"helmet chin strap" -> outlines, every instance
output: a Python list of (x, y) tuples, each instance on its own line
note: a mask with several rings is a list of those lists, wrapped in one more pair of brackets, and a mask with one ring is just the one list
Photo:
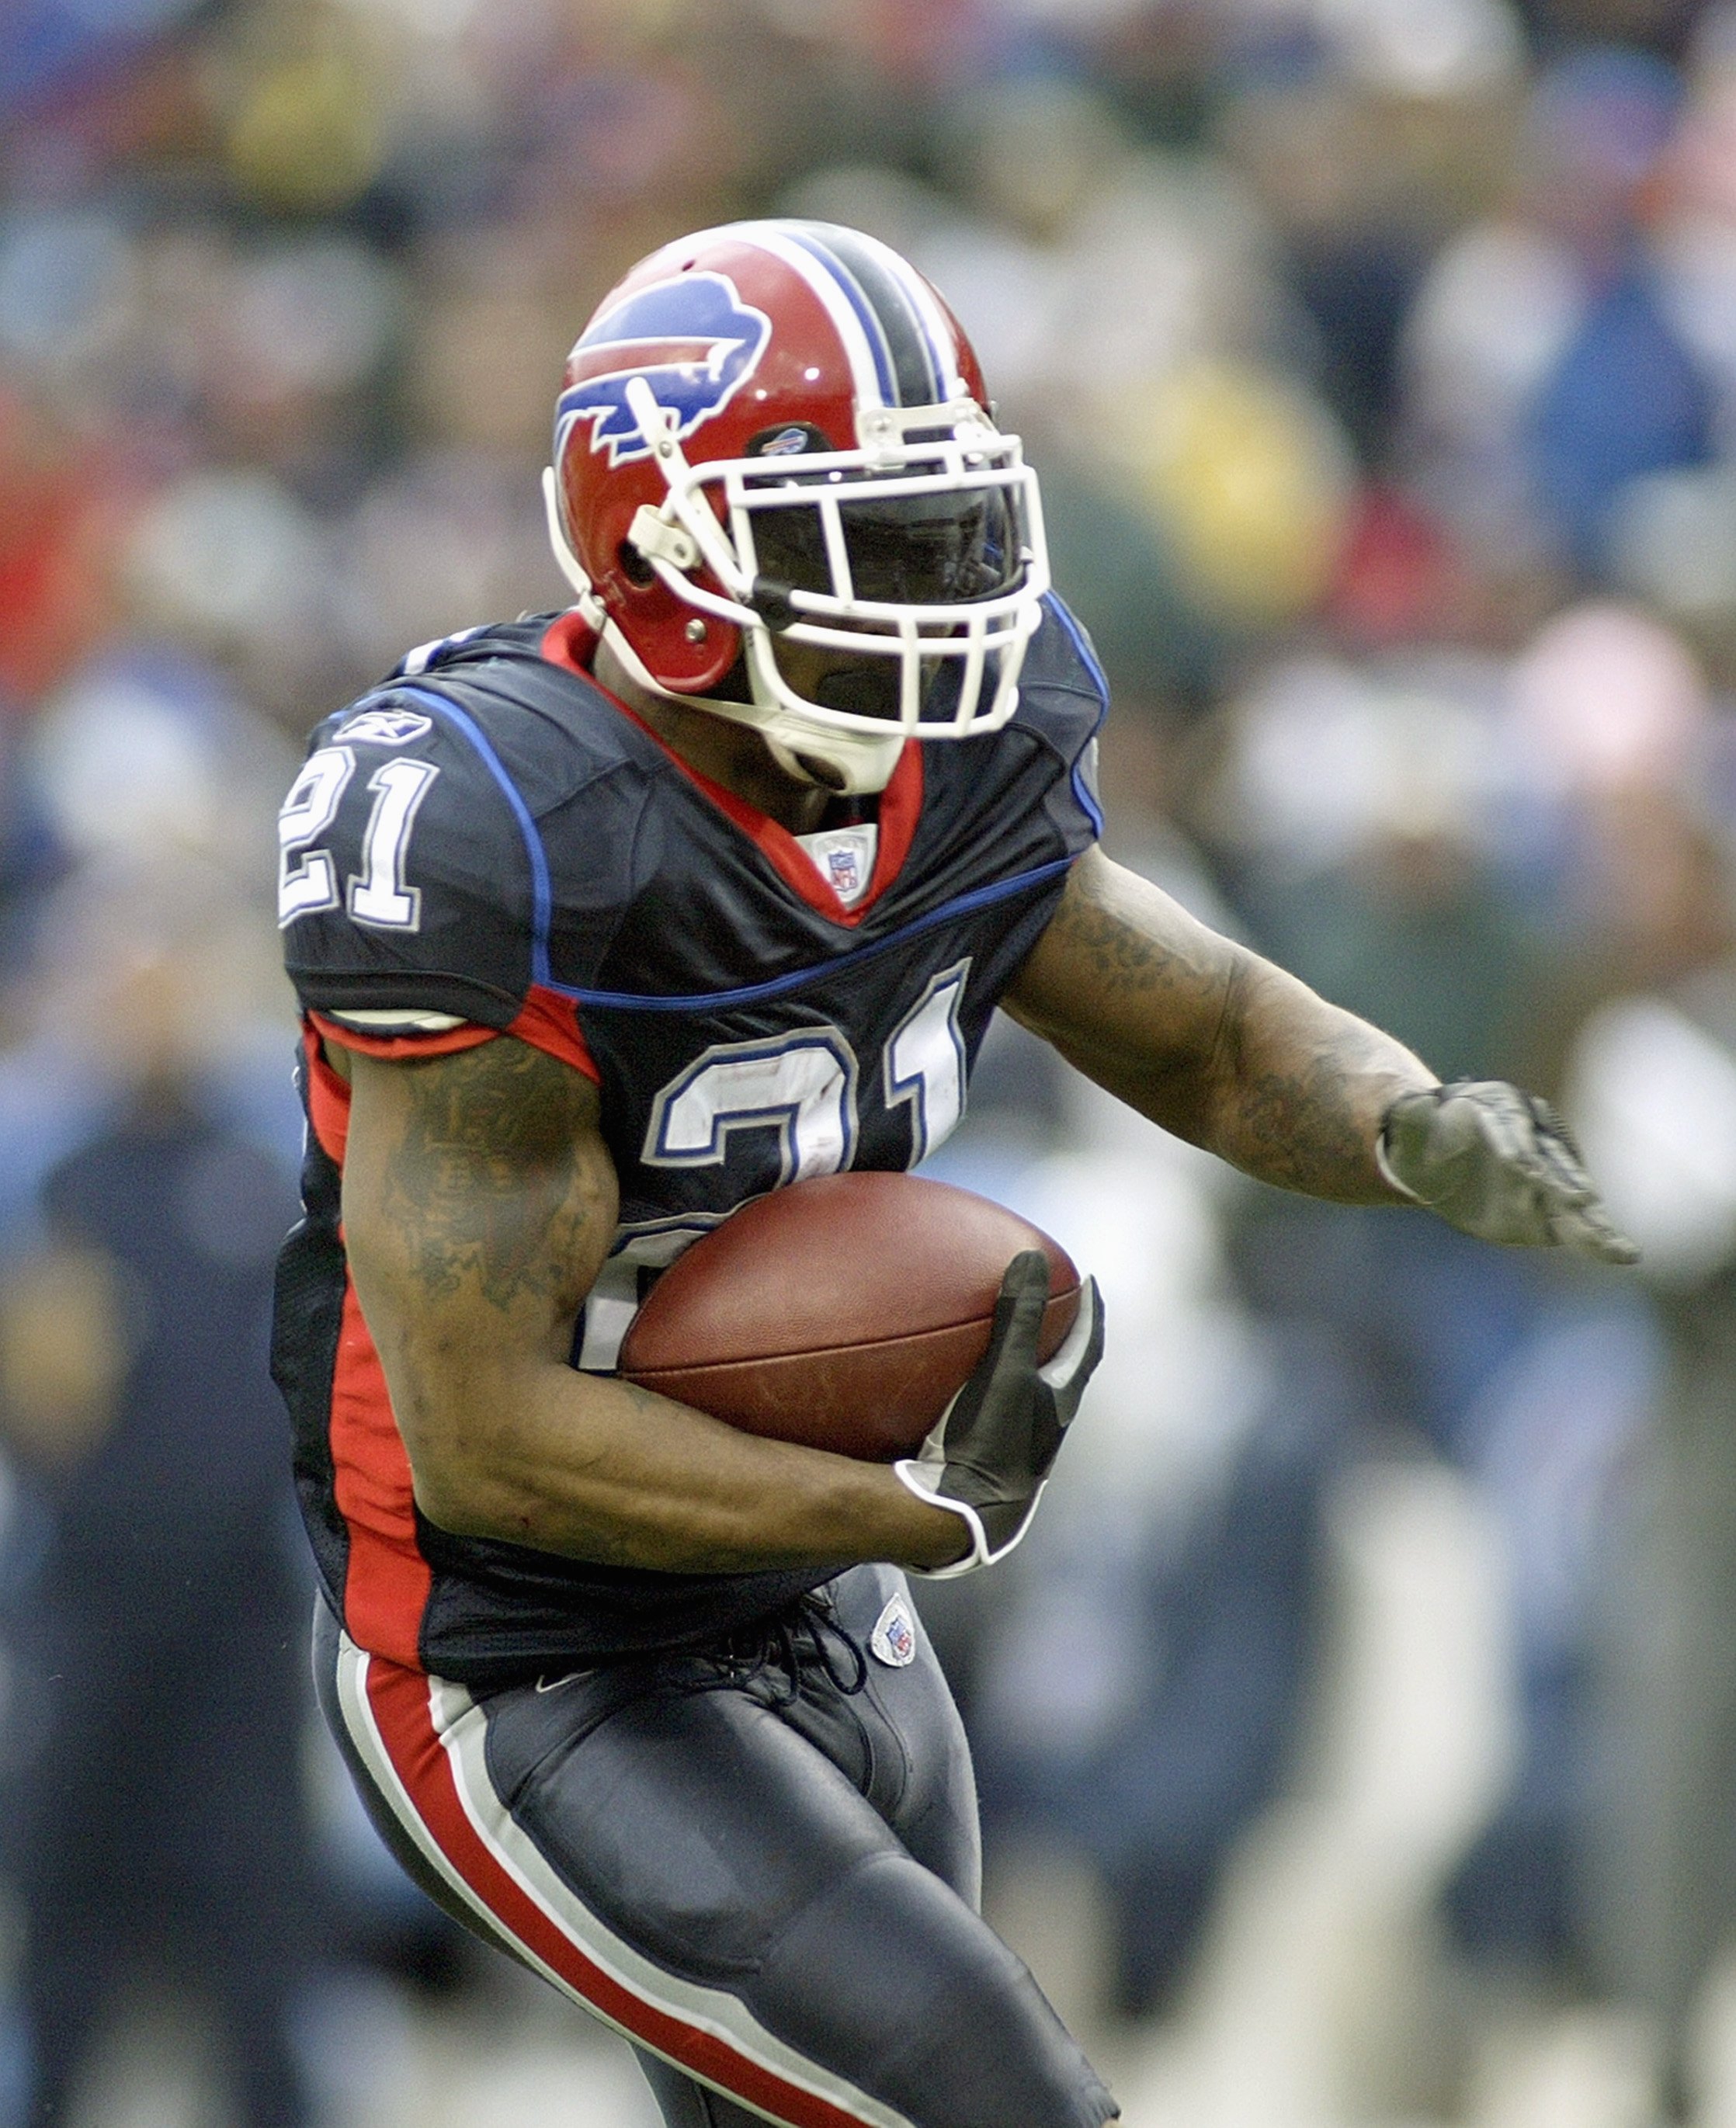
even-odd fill
[(907, 734), (895, 729), (885, 736), (830, 729), (806, 723), (776, 701), (727, 700), (678, 693), (657, 682), (611, 618), (604, 617), (599, 633), (635, 682), (663, 700), (699, 709), (757, 731), (779, 767), (797, 780), (839, 796), (868, 796), (882, 792), (897, 763)]
[(636, 683), (659, 698), (699, 708), (758, 731), (780, 767), (800, 781), (843, 796), (868, 796), (883, 791), (901, 753), (906, 734), (901, 730), (879, 735), (834, 729), (807, 723), (768, 694), (751, 656), (747, 658), (752, 700), (744, 702), (680, 694), (655, 680), (598, 597), (571, 547), (560, 517), (555, 477), (550, 468), (542, 476), (549, 532), (558, 564), (577, 593), (582, 613)]
[[(839, 796), (868, 796), (883, 792), (902, 750), (903, 737), (890, 742), (869, 739), (854, 739), (842, 734), (818, 743), (809, 734), (804, 734), (799, 752), (762, 730), (762, 736), (778, 764), (796, 777)], [(725, 711), (734, 705), (720, 705)]]

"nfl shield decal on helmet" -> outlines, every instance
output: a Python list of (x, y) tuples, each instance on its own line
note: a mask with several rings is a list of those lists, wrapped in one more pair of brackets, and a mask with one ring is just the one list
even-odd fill
[(722, 409), (754, 373), (771, 334), (771, 321), (764, 312), (744, 302), (727, 275), (700, 270), (635, 290), (594, 321), (573, 349), (567, 365), (567, 384), (557, 404), (556, 463), (569, 430), (578, 422), (591, 421), (592, 451), (607, 450), (611, 466), (648, 456), (649, 447), (625, 399), (627, 383), (635, 376), (644, 378), (660, 407), (677, 416), (676, 436), (683, 439)]
[(893, 1667), (905, 1667), (913, 1662), (916, 1651), (916, 1623), (909, 1603), (902, 1594), (892, 1597), (883, 1608), (872, 1632), (869, 1642), (871, 1653), (883, 1664)]

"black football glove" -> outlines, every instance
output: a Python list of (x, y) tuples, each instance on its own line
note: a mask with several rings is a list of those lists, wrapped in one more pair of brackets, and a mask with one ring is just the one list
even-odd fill
[(1401, 1095), (1386, 1111), (1378, 1140), (1379, 1165), (1391, 1183), (1457, 1228), (1487, 1241), (1520, 1246), (1562, 1246), (1592, 1259), (1622, 1265), (1635, 1262), (1640, 1252), (1610, 1221), (1566, 1127), (1545, 1101), (1505, 1082), (1460, 1081)]
[(1032, 1519), (1047, 1477), (1103, 1347), (1102, 1308), (1094, 1280), (1083, 1280), (1076, 1319), (1059, 1348), (1045, 1365), (1038, 1363), (1039, 1337), (1049, 1290), (1049, 1268), (1043, 1252), (1033, 1250), (1015, 1256), (1004, 1275), (985, 1357), (952, 1399), (916, 1456), (895, 1464), (895, 1474), (917, 1496), (956, 1513), (967, 1523), (973, 1542), (962, 1560), (940, 1569), (914, 1570), (932, 1578), (952, 1578), (1003, 1557), (1020, 1540)]

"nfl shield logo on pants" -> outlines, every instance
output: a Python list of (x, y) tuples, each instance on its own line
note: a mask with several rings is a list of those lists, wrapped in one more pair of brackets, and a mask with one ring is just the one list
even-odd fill
[(916, 1651), (915, 1620), (905, 1597), (896, 1594), (884, 1607), (873, 1630), (869, 1643), (871, 1653), (882, 1663), (892, 1667), (906, 1667), (913, 1661)]

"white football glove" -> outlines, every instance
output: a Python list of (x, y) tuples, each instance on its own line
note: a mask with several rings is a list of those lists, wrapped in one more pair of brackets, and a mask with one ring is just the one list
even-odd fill
[(1401, 1095), (1387, 1109), (1377, 1143), (1377, 1161), (1388, 1182), (1454, 1226), (1485, 1241), (1520, 1246), (1561, 1246), (1593, 1259), (1616, 1264), (1634, 1263), (1641, 1252), (1611, 1222), (1566, 1127), (1545, 1101), (1505, 1082), (1460, 1081)]
[(895, 1475), (918, 1497), (958, 1514), (971, 1532), (971, 1548), (961, 1560), (940, 1569), (912, 1570), (938, 1579), (955, 1577), (1005, 1556), (1022, 1538), (1035, 1512), (1046, 1479), (1103, 1348), (1102, 1309), (1095, 1280), (1083, 1280), (1077, 1316), (1062, 1344), (1046, 1364), (1037, 1363), (1039, 1338), (1049, 1290), (1049, 1263), (1042, 1251), (1031, 1250), (1015, 1256), (1004, 1275), (985, 1357), (950, 1402), (916, 1456), (894, 1464)]

